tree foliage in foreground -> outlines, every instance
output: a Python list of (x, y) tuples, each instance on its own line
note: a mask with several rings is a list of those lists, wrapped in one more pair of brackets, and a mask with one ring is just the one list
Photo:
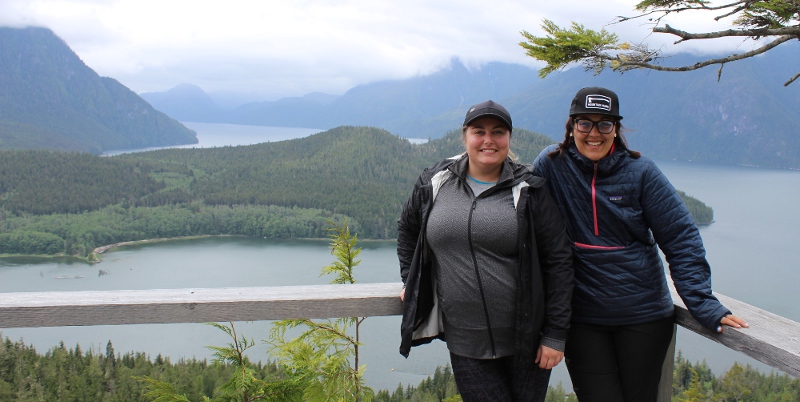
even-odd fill
[[(701, 61), (691, 65), (674, 67), (662, 65), (662, 49), (652, 49), (645, 43), (621, 42), (617, 35), (603, 29), (599, 32), (586, 28), (581, 23), (573, 22), (569, 28), (561, 28), (551, 20), (544, 19), (541, 27), (547, 36), (538, 37), (524, 30), (520, 33), (526, 40), (519, 43), (529, 56), (547, 63), (546, 67), (538, 71), (542, 78), (573, 63), (579, 63), (596, 74), (607, 68), (623, 73), (633, 69), (649, 69), (663, 71), (691, 71), (711, 65), (719, 65), (720, 76), (724, 64), (764, 53), (783, 43), (793, 40), (800, 40), (800, 2), (796, 0), (735, 0), (718, 6), (707, 0), (643, 0), (634, 7), (639, 14), (631, 17), (618, 16), (613, 24), (629, 21), (642, 21), (653, 26), (652, 32), (669, 34), (678, 38), (675, 45), (692, 40), (710, 40), (726, 38), (737, 38), (758, 40), (767, 39), (767, 43), (750, 51)], [(689, 32), (661, 23), (666, 16), (693, 11), (709, 12), (715, 21), (730, 20), (732, 28), (713, 32)], [(787, 86), (800, 77), (799, 72), (783, 85)]]
[[(287, 400), (299, 400), (290, 398), (293, 377), (274, 362), (256, 363), (242, 357), (240, 367), (226, 359), (210, 361), (192, 359), (173, 362), (159, 355), (154, 358), (140, 352), (117, 353), (109, 341), (105, 350), (82, 350), (79, 346), (68, 348), (61, 344), (43, 353), (21, 341), (13, 342), (6, 337), (0, 341), (0, 401), (128, 401), (157, 400), (145, 398), (145, 394), (152, 391), (151, 383), (141, 379), (148, 377), (159, 381), (172, 391), (163, 395), (161, 401), (238, 400), (233, 398), (223, 399), (222, 386), (241, 373), (245, 365), (258, 382), (273, 384), (275, 389), (284, 389)], [(773, 372), (764, 374), (748, 365), (744, 366), (736, 364), (720, 376), (715, 376), (705, 362), (690, 363), (679, 353), (676, 357), (673, 379), (673, 401), (699, 401), (787, 402), (800, 400), (800, 379)], [(394, 390), (379, 390), (372, 400), (382, 402), (458, 401), (454, 379), (448, 366), (436, 368), (434, 374), (417, 385), (399, 386)], [(560, 383), (548, 389), (547, 402), (577, 401), (574, 394), (566, 392)]]
[[(160, 355), (153, 358), (141, 352), (116, 353), (110, 341), (104, 351), (91, 349), (84, 351), (78, 346), (69, 349), (62, 343), (42, 354), (21, 341), (13, 342), (7, 338), (0, 344), (0, 401), (144, 401), (145, 385), (138, 379), (145, 376), (173, 384), (175, 391), (192, 400), (200, 400), (204, 397), (212, 397), (223, 384), (222, 379), (232, 377), (236, 368), (232, 365), (216, 362), (209, 363), (204, 360), (180, 360), (174, 363)], [(271, 383), (283, 378), (283, 374), (275, 364), (247, 363), (257, 378)]]
[[(261, 401), (269, 402), (298, 401), (302, 400), (304, 386), (303, 381), (278, 367), (277, 375), (267, 378), (259, 372), (259, 365), (252, 364), (244, 354), (256, 343), (251, 339), (238, 335), (234, 324), (224, 325), (216, 323), (209, 324), (226, 333), (233, 341), (225, 347), (209, 346), (214, 352), (214, 363), (222, 365), (231, 369), (228, 375), (216, 380), (227, 379), (211, 392), (212, 396), (207, 394), (201, 396), (203, 401), (240, 401), (244, 402)], [(135, 378), (145, 384), (143, 399), (158, 402), (187, 402), (198, 399), (189, 397), (179, 391), (181, 385), (167, 379), (161, 379), (156, 376), (146, 376)]]
[[(300, 319), (282, 320), (275, 322), (269, 336), (270, 352), (287, 371), (298, 377), (304, 385), (303, 401), (371, 401), (374, 395), (372, 388), (366, 386), (363, 376), (367, 366), (359, 363), (360, 333), (360, 326), (367, 317), (345, 317), (345, 318), (321, 320)], [(353, 270), (362, 261), (357, 258), (361, 250), (357, 245), (357, 235), (351, 235), (349, 227), (346, 222), (340, 225), (332, 224), (329, 230), (331, 252), (336, 258), (333, 264), (323, 268), (321, 275), (335, 275), (330, 284), (352, 284), (356, 282)], [(300, 334), (291, 338), (286, 337), (293, 331), (300, 331)]]
[[(366, 367), (359, 364), (359, 326), (367, 317), (350, 317), (331, 320), (292, 319), (275, 321), (269, 335), (270, 355), (274, 356), (287, 378), (277, 382), (267, 382), (257, 377), (243, 353), (255, 344), (253, 340), (237, 335), (233, 322), (229, 326), (211, 323), (234, 340), (225, 347), (210, 347), (214, 352), (216, 362), (233, 366), (236, 371), (217, 392), (221, 397), (217, 399), (204, 398), (204, 400), (235, 401), (371, 401), (375, 392), (364, 384), (363, 375)], [(340, 224), (331, 221), (328, 228), (331, 250), (336, 259), (332, 265), (324, 267), (321, 275), (334, 274), (333, 284), (355, 284), (354, 269), (361, 261), (357, 259), (361, 249), (356, 246), (358, 237), (352, 235), (346, 221)], [(148, 391), (144, 397), (159, 402), (190, 400), (176, 391), (176, 384), (146, 377)], [(300, 334), (289, 335), (299, 330)]]

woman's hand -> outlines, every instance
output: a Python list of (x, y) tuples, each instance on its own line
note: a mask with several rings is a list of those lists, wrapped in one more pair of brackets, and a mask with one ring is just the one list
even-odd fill
[(564, 356), (564, 352), (559, 351), (548, 347), (543, 345), (540, 345), (538, 350), (536, 359), (534, 363), (538, 363), (540, 368), (545, 369), (551, 369), (558, 365), (562, 360)]
[(727, 315), (721, 319), (720, 324), (717, 329), (719, 333), (723, 332), (723, 327), (724, 325), (739, 329), (744, 328), (748, 328), (749, 324), (743, 319), (739, 317), (732, 315)]
[(401, 290), (400, 297), (401, 301), (404, 301), (405, 287)]

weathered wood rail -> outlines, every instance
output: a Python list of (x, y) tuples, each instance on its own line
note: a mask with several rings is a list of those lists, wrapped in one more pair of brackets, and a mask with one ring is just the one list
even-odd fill
[(402, 284), (356, 284), (352, 285), (327, 285), (305, 286), (136, 290), (0, 293), (0, 328), (45, 327), (169, 323), (190, 323), (269, 320), (296, 318), (330, 318), (360, 316), (380, 316), (401, 314), (402, 305), (399, 296)]
[[(370, 284), (268, 287), (91, 291), (0, 293), (0, 328), (50, 327), (166, 323), (190, 323), (269, 320), (296, 318), (334, 318), (339, 317), (400, 315), (402, 306), (398, 296), (401, 289), (399, 282)], [(723, 295), (716, 294), (724, 304), (738, 315), (747, 319), (751, 328), (740, 330), (728, 328), (722, 333), (708, 331), (692, 318), (673, 289), (676, 311), (676, 324), (800, 379), (800, 323), (796, 322)], [(673, 351), (666, 358), (663, 386), (664, 394), (671, 393), (674, 342)], [(666, 396), (660, 400), (670, 400)]]

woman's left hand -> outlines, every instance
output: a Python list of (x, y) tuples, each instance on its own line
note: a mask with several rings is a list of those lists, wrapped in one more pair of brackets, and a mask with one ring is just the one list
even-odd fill
[(537, 352), (537, 356), (535, 362), (538, 363), (540, 368), (545, 369), (552, 369), (560, 363), (564, 356), (564, 352), (559, 351), (548, 347), (541, 344)]
[(743, 319), (739, 317), (732, 315), (727, 315), (721, 319), (720, 323), (721, 325), (717, 327), (717, 332), (723, 332), (723, 324), (734, 328), (748, 328), (749, 326), (747, 322)]

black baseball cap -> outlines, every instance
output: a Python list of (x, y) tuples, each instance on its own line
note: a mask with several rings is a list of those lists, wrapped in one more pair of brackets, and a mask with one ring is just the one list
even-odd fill
[(467, 111), (463, 125), (467, 126), (473, 121), (483, 117), (493, 117), (498, 119), (505, 123), (510, 131), (512, 130), (512, 121), (509, 113), (503, 106), (491, 100), (487, 100), (487, 101), (474, 105)]
[(621, 120), (622, 116), (619, 113), (619, 101), (617, 95), (612, 91), (608, 89), (600, 87), (587, 87), (578, 91), (571, 103), (570, 112), (570, 116), (582, 114), (598, 114), (612, 116)]

